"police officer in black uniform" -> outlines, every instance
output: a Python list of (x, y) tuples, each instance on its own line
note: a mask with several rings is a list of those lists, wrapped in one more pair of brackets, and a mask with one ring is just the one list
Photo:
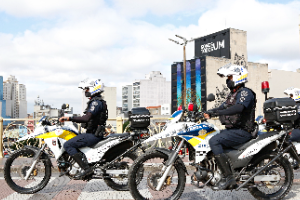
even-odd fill
[(255, 119), (256, 95), (251, 89), (245, 87), (245, 82), (247, 82), (248, 71), (242, 66), (228, 64), (220, 68), (217, 74), (222, 77), (227, 77), (226, 83), (231, 92), (224, 103), (220, 107), (209, 110), (203, 115), (208, 119), (213, 116), (218, 116), (222, 124), (225, 125), (226, 129), (219, 132), (221, 133), (212, 137), (209, 141), (210, 147), (215, 156), (218, 166), (222, 173), (223, 177), (217, 185), (212, 189), (222, 190), (236, 183), (232, 173), (229, 158), (224, 154), (223, 147), (229, 147), (243, 144), (252, 139), (251, 133), (255, 127), (254, 123)]
[(86, 128), (86, 134), (80, 134), (73, 138), (69, 140), (64, 144), (64, 148), (69, 155), (73, 158), (84, 171), (78, 175), (73, 178), (79, 179), (93, 173), (93, 171), (90, 167), (85, 159), (83, 158), (82, 154), (77, 150), (82, 147), (94, 145), (103, 139), (103, 136), (105, 132), (105, 125), (107, 118), (107, 107), (106, 102), (102, 99), (101, 94), (104, 90), (103, 91), (104, 86), (100, 79), (95, 80), (91, 79), (86, 79), (79, 84), (79, 88), (85, 90), (85, 96), (91, 99), (87, 102), (87, 107), (82, 117), (60, 117), (59, 122), (70, 121), (79, 123), (83, 123), (83, 128)]

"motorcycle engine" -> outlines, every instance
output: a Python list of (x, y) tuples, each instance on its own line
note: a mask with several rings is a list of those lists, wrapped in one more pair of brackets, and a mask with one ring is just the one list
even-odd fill
[[(220, 181), (222, 177), (220, 172), (221, 171), (218, 170), (214, 171), (214, 176), (210, 182), (211, 185), (215, 185)], [(207, 179), (208, 180), (212, 177), (212, 173), (210, 172), (208, 172)]]
[(70, 176), (74, 176), (79, 172), (80, 172), (81, 169), (79, 165), (75, 162), (72, 166), (71, 171), (70, 169), (69, 173)]

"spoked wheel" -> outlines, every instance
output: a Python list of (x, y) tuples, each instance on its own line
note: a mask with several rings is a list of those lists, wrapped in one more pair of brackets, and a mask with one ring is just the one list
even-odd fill
[(162, 169), (166, 160), (168, 159), (168, 156), (160, 152), (153, 150), (138, 158), (130, 169), (129, 174), (129, 189), (134, 199), (168, 199), (175, 200), (179, 198), (184, 190), (186, 179), (184, 170), (182, 166), (177, 162), (175, 162), (170, 171), (160, 191), (157, 191), (156, 188), (162, 175)]
[[(293, 176), (293, 170), (289, 161), (285, 158), (281, 157), (274, 161), (266, 170), (262, 171), (259, 175), (269, 175), (274, 177), (274, 180), (270, 181), (255, 181), (254, 177), (254, 183), (256, 187), (249, 188), (250, 193), (257, 199), (283, 199), (289, 192), (293, 183), (294, 174)], [(275, 154), (267, 154), (263, 155), (255, 161), (257, 168), (258, 169), (262, 167), (266, 164), (273, 158), (275, 157)]]
[(51, 176), (51, 161), (48, 159), (44, 159), (37, 162), (32, 172), (27, 180), (23, 179), (26, 177), (27, 172), (30, 168), (32, 164), (35, 153), (33, 150), (27, 149), (21, 149), (12, 154), (7, 160), (4, 167), (4, 177), (8, 185), (15, 191), (19, 193), (26, 194), (36, 193), (37, 192), (45, 187), (49, 181)]
[[(121, 175), (116, 175), (116, 177), (109, 178), (105, 178), (104, 180), (107, 185), (113, 189), (119, 191), (128, 191), (128, 174), (124, 175), (120, 174)], [(114, 163), (113, 167), (112, 168), (106, 170), (126, 170), (128, 171), (133, 162), (137, 159), (137, 155), (135, 153), (131, 152), (128, 153), (124, 155), (124, 156)], [(115, 157), (112, 156), (109, 160), (110, 161), (114, 159)]]

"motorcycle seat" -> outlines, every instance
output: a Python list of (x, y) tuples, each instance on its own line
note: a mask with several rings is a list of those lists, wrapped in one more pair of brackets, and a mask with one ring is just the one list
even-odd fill
[(243, 150), (255, 143), (259, 141), (272, 136), (278, 134), (278, 132), (273, 131), (275, 132), (270, 132), (263, 134), (259, 135), (256, 139), (252, 139), (249, 141), (247, 143), (235, 146), (233, 146), (230, 148), (237, 150)]
[(130, 133), (125, 133), (121, 134), (111, 134), (106, 137), (102, 138), (104, 139), (102, 140), (96, 144), (92, 146), (89, 147), (93, 148), (97, 148), (108, 142), (108, 140), (111, 140), (117, 137), (126, 137), (130, 135)]
[(104, 138), (107, 139), (105, 138), (119, 137), (125, 137), (130, 135), (130, 133), (124, 133), (120, 134), (116, 133), (117, 134), (111, 134)]

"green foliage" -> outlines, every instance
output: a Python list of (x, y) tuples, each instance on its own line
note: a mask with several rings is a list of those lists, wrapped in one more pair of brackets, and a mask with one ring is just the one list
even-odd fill
[(129, 122), (129, 120), (128, 120), (124, 122), (123, 127), (123, 131), (121, 132), (124, 132), (126, 127), (128, 126)]
[(39, 140), (35, 138), (33, 138), (23, 141), (21, 141), (17, 143), (14, 143), (10, 146), (11, 150), (17, 150), (17, 145), (18, 147), (29, 146), (33, 146), (38, 147)]

